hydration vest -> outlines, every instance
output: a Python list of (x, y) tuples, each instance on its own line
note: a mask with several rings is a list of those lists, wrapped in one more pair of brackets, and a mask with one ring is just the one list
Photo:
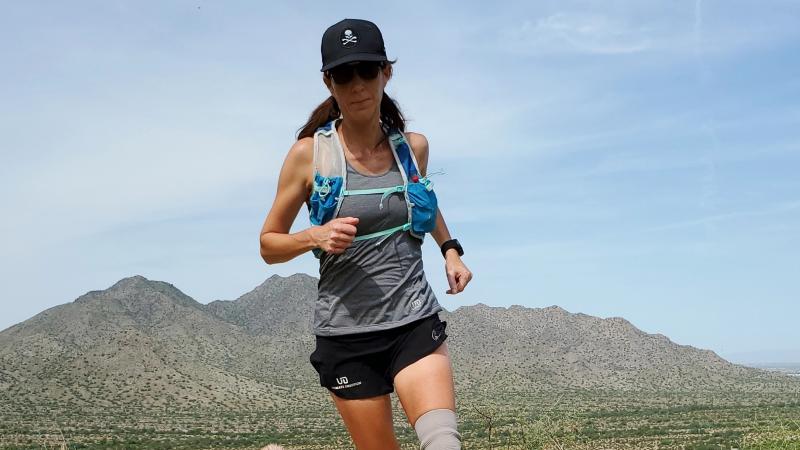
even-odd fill
[[(388, 135), (391, 150), (399, 168), (404, 184), (383, 188), (347, 190), (347, 173), (344, 152), (336, 128), (336, 122), (342, 119), (335, 119), (316, 130), (314, 136), (314, 177), (312, 194), (308, 206), (310, 221), (313, 225), (321, 225), (337, 217), (344, 196), (355, 195), (382, 194), (379, 208), (383, 209), (383, 200), (394, 192), (403, 192), (408, 212), (408, 222), (399, 226), (364, 235), (356, 236), (353, 242), (374, 238), (380, 238), (375, 244), (376, 246), (396, 231), (408, 231), (413, 236), (423, 241), (426, 233), (431, 232), (435, 228), (437, 215), (437, 201), (429, 175), (421, 178), (415, 157), (402, 132), (397, 129), (390, 129)], [(323, 251), (318, 247), (311, 250), (318, 259)]]

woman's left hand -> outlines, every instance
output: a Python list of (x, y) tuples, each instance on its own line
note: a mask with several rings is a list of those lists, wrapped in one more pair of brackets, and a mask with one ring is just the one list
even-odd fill
[(472, 278), (472, 272), (465, 266), (457, 252), (453, 251), (447, 251), (445, 269), (450, 289), (445, 292), (448, 294), (456, 294), (464, 290), (466, 286)]

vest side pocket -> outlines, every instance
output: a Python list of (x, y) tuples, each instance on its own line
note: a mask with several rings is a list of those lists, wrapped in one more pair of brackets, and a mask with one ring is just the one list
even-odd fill
[(313, 191), (310, 201), (311, 207), (309, 212), (310, 218), (310, 222), (314, 225), (321, 225), (332, 219), (336, 209), (342, 185), (342, 177), (325, 177), (316, 172), (313, 185)]
[(430, 181), (426, 183), (421, 182), (409, 183), (407, 186), (407, 192), (409, 200), (412, 204), (412, 223), (411, 228), (413, 232), (421, 235), (430, 232), (435, 228), (437, 215), (437, 207), (438, 205), (436, 196), (433, 190), (428, 188)]

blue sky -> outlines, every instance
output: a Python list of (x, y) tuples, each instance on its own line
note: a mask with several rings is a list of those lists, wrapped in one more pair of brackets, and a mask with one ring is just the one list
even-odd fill
[[(1, 329), (133, 274), (170, 282), (202, 303), (239, 297), (271, 276), (304, 272), (318, 277), (318, 265), (311, 252), (282, 265), (265, 265), (258, 254), (258, 233), (274, 197), (279, 170), (297, 129), (327, 93), (320, 77), (319, 40), (326, 27), (345, 17), (367, 18), (382, 28), (389, 57), (399, 59), (387, 89), (410, 120), (407, 129), (425, 134), (430, 142), (430, 168), (447, 172), (434, 178), (439, 204), (451, 233), (463, 243), (474, 279), (463, 293), (448, 296), (443, 261), (433, 239), (426, 239), (424, 265), (441, 305), (450, 310), (480, 302), (497, 306), (559, 307), (602, 317), (622, 316), (648, 333), (663, 333), (677, 343), (710, 349), (733, 359), (800, 357), (800, 286), (800, 176), (800, 7), (794, 2), (683, 1), (671, 2), (517, 2), (494, 5), (460, 2), (357, 3), (301, 2), (194, 2), (3, 2), (0, 22), (0, 200), (4, 212), (0, 227)], [(305, 209), (301, 209), (292, 232), (310, 226)]]

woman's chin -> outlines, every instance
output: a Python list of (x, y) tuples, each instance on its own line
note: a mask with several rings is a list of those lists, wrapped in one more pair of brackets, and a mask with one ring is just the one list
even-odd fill
[(369, 119), (378, 113), (372, 108), (353, 108), (349, 111), (351, 118), (361, 121)]

